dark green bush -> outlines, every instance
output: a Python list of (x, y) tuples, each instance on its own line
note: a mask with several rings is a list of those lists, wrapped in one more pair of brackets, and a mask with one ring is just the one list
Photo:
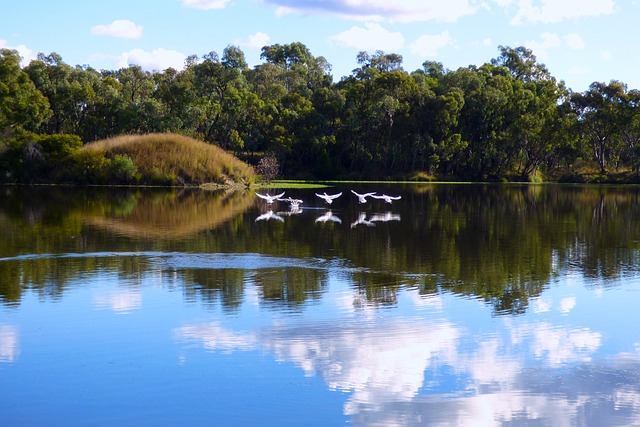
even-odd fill
[(121, 154), (117, 154), (109, 161), (108, 172), (114, 183), (125, 184), (130, 184), (136, 182), (139, 178), (138, 168), (130, 157)]
[(104, 153), (99, 151), (92, 151), (80, 150), (73, 154), (69, 175), (70, 179), (79, 184), (100, 184), (104, 183), (109, 165), (109, 161), (104, 157)]
[(41, 145), (47, 161), (50, 162), (57, 163), (66, 159), (83, 146), (80, 136), (68, 134), (54, 134), (52, 135), (40, 135), (37, 142)]

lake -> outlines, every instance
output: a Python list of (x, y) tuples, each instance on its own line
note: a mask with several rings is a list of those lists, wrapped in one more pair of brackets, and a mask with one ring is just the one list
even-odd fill
[[(335, 185), (321, 189), (281, 189), (289, 197), (304, 200), (296, 210), (281, 200), (270, 206), (250, 189), (244, 192), (183, 190), (34, 187), (0, 187), (0, 426), (142, 425), (301, 426), (615, 426), (640, 425), (640, 188), (567, 185), (368, 184)], [(371, 197), (361, 205), (351, 190), (403, 196), (391, 204)], [(313, 193), (344, 193), (329, 205)]]

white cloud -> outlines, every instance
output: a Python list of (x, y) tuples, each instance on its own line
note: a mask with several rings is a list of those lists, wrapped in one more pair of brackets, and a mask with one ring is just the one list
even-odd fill
[(249, 36), (245, 39), (237, 39), (234, 43), (235, 45), (247, 47), (252, 48), (261, 48), (267, 45), (271, 37), (267, 34), (262, 32), (257, 32), (254, 34)]
[(160, 48), (149, 52), (139, 49), (134, 49), (119, 56), (117, 63), (117, 68), (125, 68), (131, 65), (138, 65), (147, 71), (161, 71), (171, 67), (179, 70), (183, 68), (186, 55), (177, 51)]
[(501, 7), (506, 7), (512, 5), (517, 0), (493, 0), (494, 3)]
[(548, 51), (550, 49), (557, 48), (561, 46), (562, 42), (560, 38), (557, 34), (545, 32), (540, 35), (540, 41), (536, 41), (532, 40), (526, 42), (526, 46), (531, 49), (537, 58), (538, 59), (543, 61), (548, 59), (549, 56)]
[(494, 0), (497, 5), (503, 7), (508, 8), (517, 3), (517, 11), (511, 22), (515, 25), (538, 22), (547, 23), (557, 23), (569, 19), (585, 17), (594, 17), (613, 13), (615, 7), (614, 0), (520, 0), (516, 1)]
[(16, 46), (10, 46), (6, 40), (0, 39), (0, 48), (9, 49), (18, 51), (18, 52), (21, 57), (21, 66), (24, 66), (28, 64), (33, 60), (36, 59), (36, 55), (33, 54), (32, 50), (28, 48), (23, 44)]
[(295, 9), (288, 7), (277, 7), (275, 12), (276, 16), (280, 17), (295, 13), (296, 11)]
[(584, 49), (585, 47), (585, 43), (583, 39), (576, 33), (570, 33), (564, 37), (564, 39), (568, 47), (572, 49)]
[(266, 0), (266, 2), (275, 6), (277, 15), (293, 13), (328, 13), (345, 19), (365, 21), (413, 22), (438, 21), (453, 22), (464, 16), (473, 14), (481, 7), (483, 2), (476, 0), (449, 0), (445, 2), (438, 0), (331, 0), (327, 1), (307, 0)]
[(128, 20), (116, 20), (108, 25), (97, 25), (91, 28), (91, 34), (96, 35), (110, 36), (113, 37), (131, 39), (137, 39), (142, 37), (143, 28), (141, 25), (137, 25)]
[(404, 43), (404, 39), (401, 33), (397, 32), (391, 32), (385, 29), (377, 23), (364, 23), (365, 28), (355, 26), (346, 31), (330, 37), (329, 39), (337, 42), (345, 46), (355, 48), (361, 50), (377, 50), (390, 51), (401, 48)]
[(226, 7), (230, 0), (182, 0), (182, 5), (186, 7), (202, 10), (218, 9), (222, 9)]
[(438, 50), (443, 48), (452, 44), (453, 40), (448, 31), (445, 31), (439, 34), (429, 35), (421, 35), (411, 46), (411, 51), (421, 56), (426, 57), (435, 56), (438, 54)]
[(612, 59), (613, 58), (613, 54), (609, 51), (602, 51), (600, 54), (600, 58), (603, 60), (608, 61)]
[(585, 75), (590, 73), (591, 71), (589, 68), (577, 66), (571, 66), (568, 70), (568, 74), (573, 75)]
[(538, 60), (545, 61), (549, 59), (549, 51), (563, 47), (576, 50), (583, 49), (585, 48), (585, 43), (581, 37), (581, 36), (576, 33), (570, 33), (562, 37), (557, 34), (548, 32), (545, 32), (540, 34), (539, 40), (530, 40), (525, 42), (525, 45), (533, 51)]

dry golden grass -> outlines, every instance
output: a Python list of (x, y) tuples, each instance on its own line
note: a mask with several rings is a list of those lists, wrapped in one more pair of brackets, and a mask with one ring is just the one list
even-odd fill
[(85, 145), (82, 149), (102, 153), (107, 157), (112, 157), (117, 154), (124, 155), (130, 158), (137, 167), (141, 177), (141, 182), (161, 182), (172, 181), (178, 184), (196, 184), (215, 183), (219, 184), (250, 183), (255, 180), (255, 173), (252, 167), (220, 148), (188, 137), (176, 134), (146, 134), (144, 135), (125, 135), (102, 140)]

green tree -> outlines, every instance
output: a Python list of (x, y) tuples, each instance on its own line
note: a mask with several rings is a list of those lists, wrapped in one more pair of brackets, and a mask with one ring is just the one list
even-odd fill
[(602, 174), (606, 174), (606, 168), (612, 161), (617, 164), (623, 147), (621, 134), (623, 105), (626, 97), (626, 85), (618, 81), (613, 80), (608, 84), (597, 82), (592, 83), (587, 91), (583, 93), (574, 93), (571, 97), (571, 104), (578, 117), (579, 124), (583, 140), (590, 145), (593, 158), (599, 166)]
[(521, 47), (513, 49), (506, 47), (500, 46), (501, 55), (490, 62), (495, 65), (506, 67), (515, 80), (513, 97), (510, 105), (515, 109), (508, 133), (509, 140), (513, 143), (514, 158), (520, 162), (516, 166), (521, 177), (527, 179), (554, 154), (553, 149), (566, 134), (560, 114), (562, 109), (558, 106), (568, 97), (568, 92), (565, 88), (563, 83), (558, 84), (543, 64), (538, 63), (531, 50)]
[(8, 128), (15, 129), (36, 130), (51, 114), (48, 100), (37, 89), (27, 74), (20, 67), (20, 56), (16, 50), (0, 49), (0, 132)]

